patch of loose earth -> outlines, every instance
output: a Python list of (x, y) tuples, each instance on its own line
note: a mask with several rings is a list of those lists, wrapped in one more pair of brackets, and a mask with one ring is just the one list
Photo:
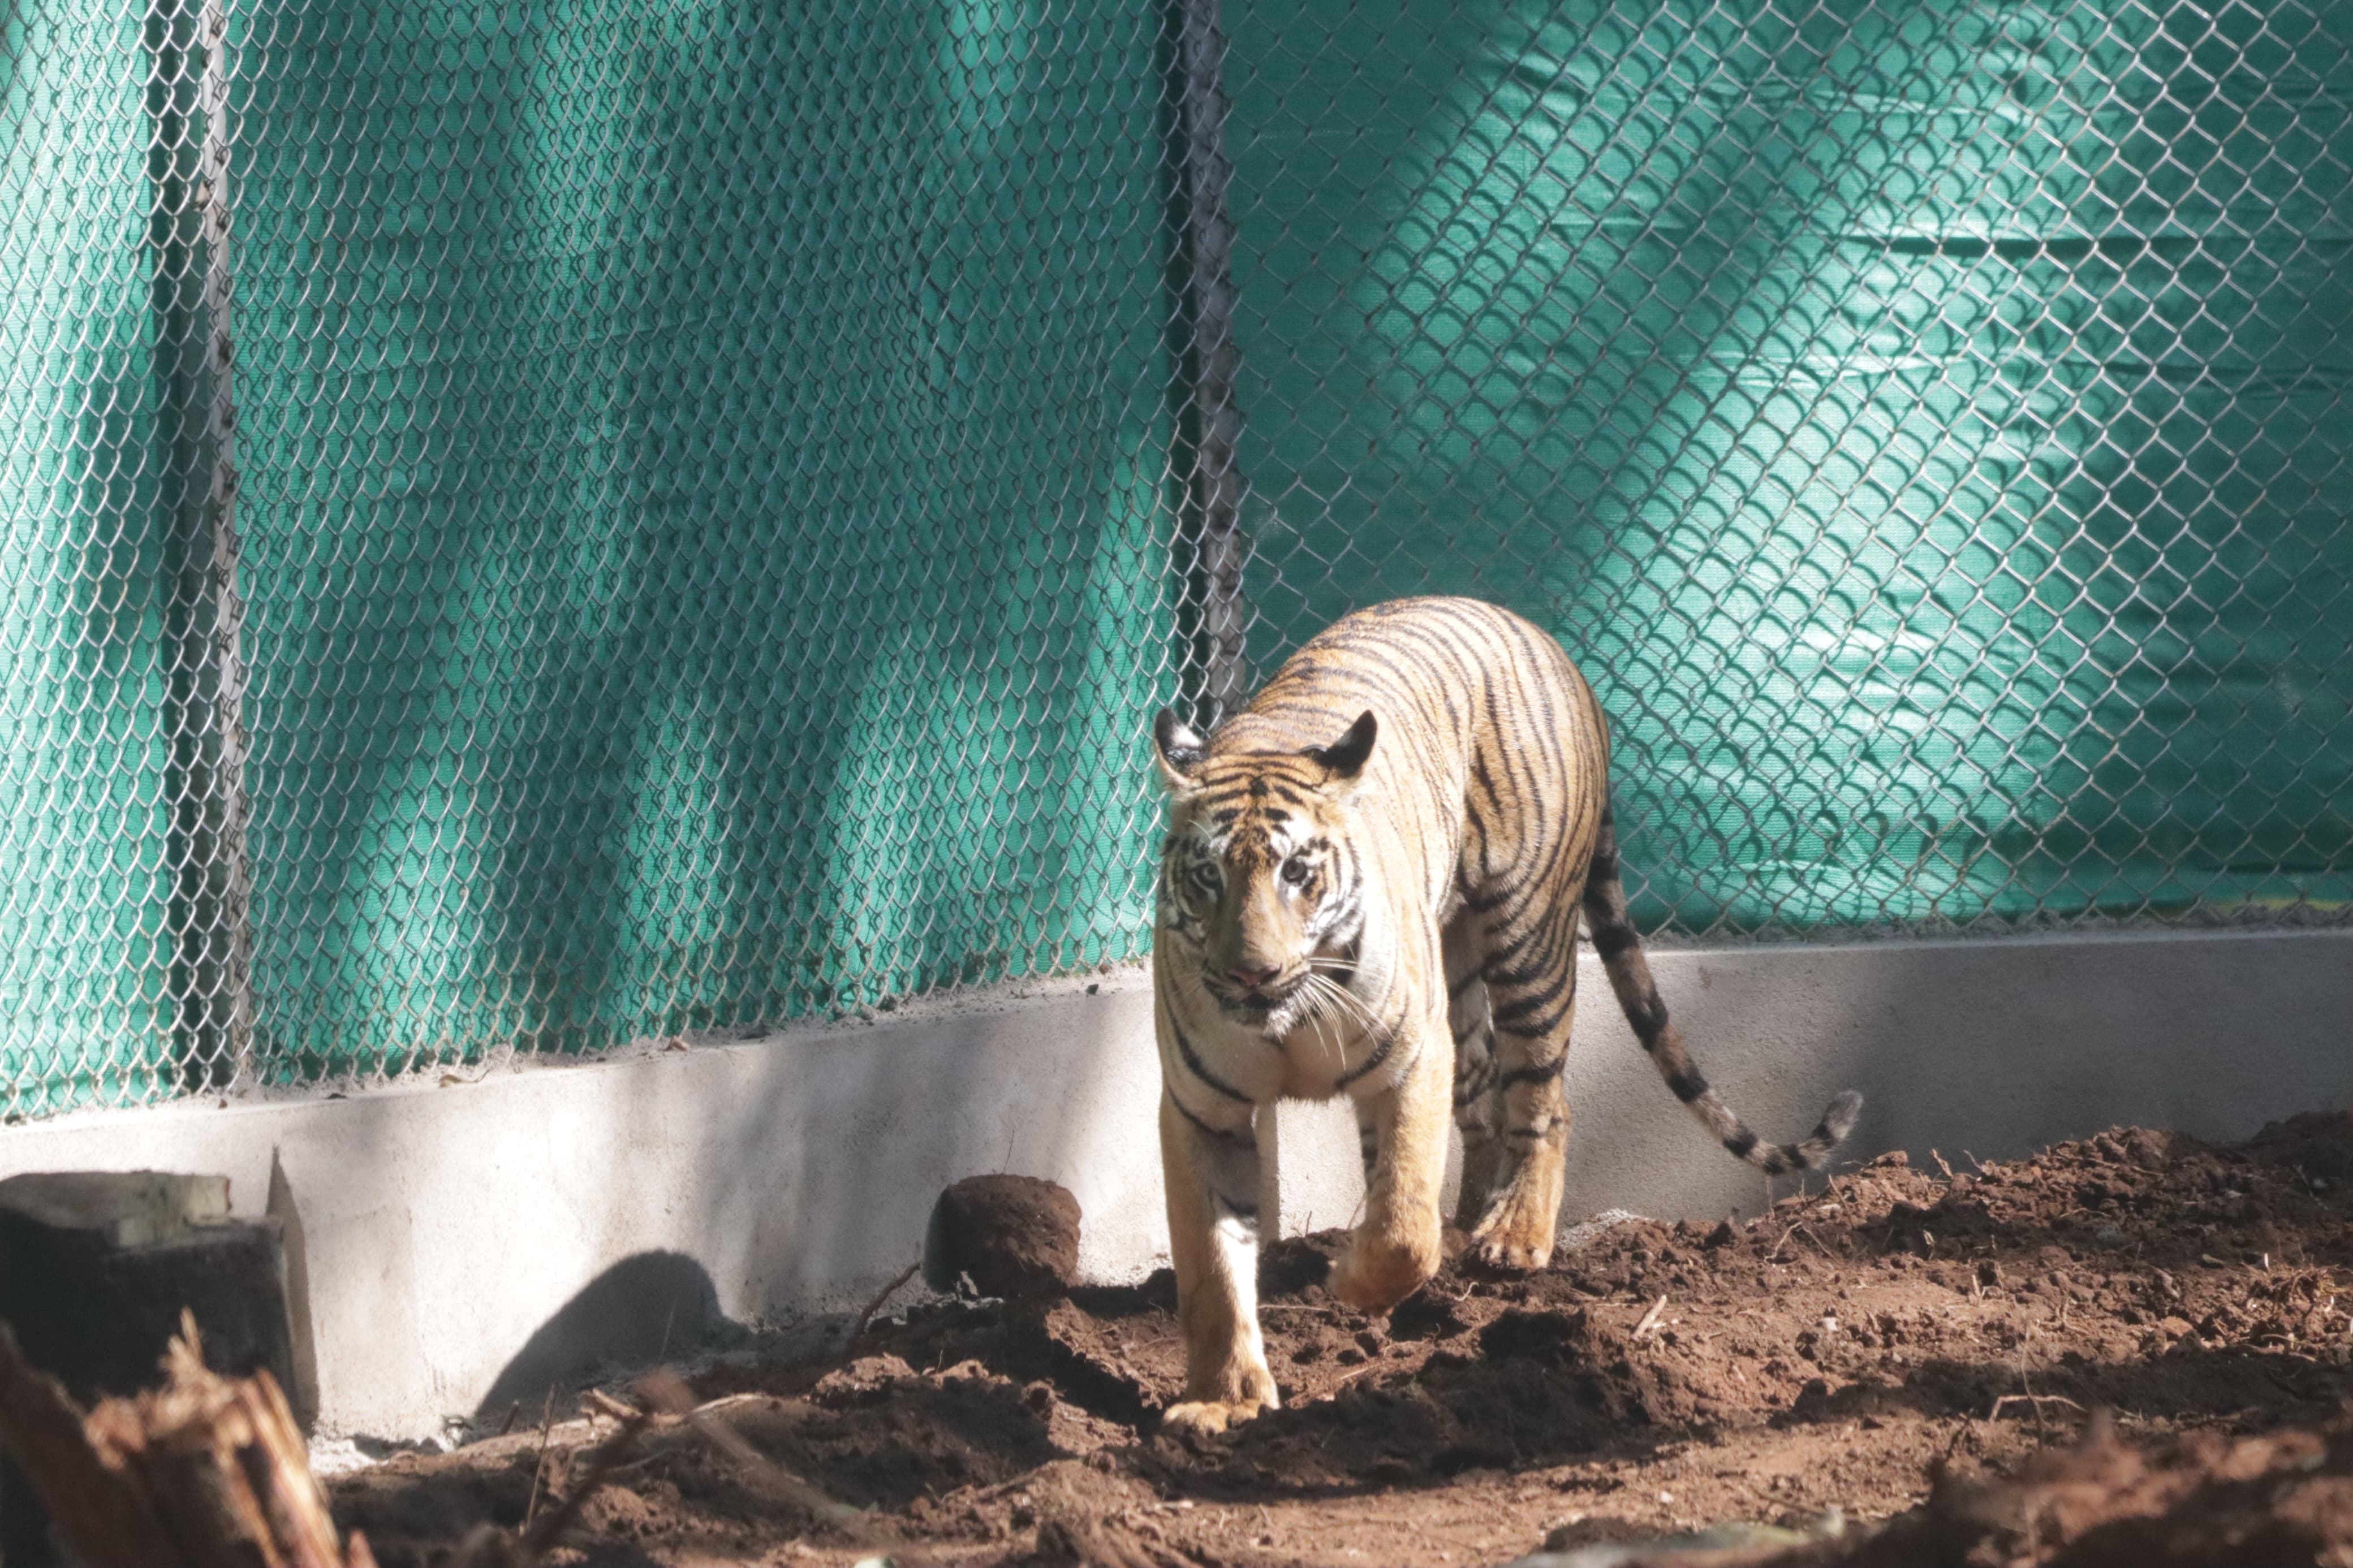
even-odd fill
[[(2121, 1128), (2009, 1163), (1923, 1172), (1888, 1155), (1746, 1224), (1620, 1223), (1529, 1280), (1493, 1280), (1453, 1266), (1384, 1321), (1337, 1306), (1321, 1286), (1337, 1236), (1278, 1244), (1261, 1271), (1268, 1352), (1287, 1407), (1206, 1443), (1157, 1436), (1155, 1416), (1178, 1393), (1183, 1359), (1168, 1278), (1032, 1302), (932, 1303), (826, 1360), (712, 1366), (695, 1384), (756, 1447), (841, 1500), (874, 1510), (857, 1542), (759, 1490), (703, 1444), (662, 1445), (588, 1510), (571, 1558), (581, 1563), (848, 1562), (883, 1544), (902, 1563), (1468, 1563), (1735, 1519), (1805, 1523), (1834, 1507), (1860, 1524), (1915, 1507), (1940, 1467), (2017, 1468), (2040, 1443), (2069, 1443), (2092, 1409), (2111, 1409), (2126, 1438), (2246, 1434), (2323, 1419), (2353, 1392), (2353, 1115), (2299, 1116), (2240, 1146)], [(514, 1524), (529, 1506), (536, 1435), (436, 1457), (411, 1457), (333, 1482), (338, 1517), (366, 1529), (386, 1567), (428, 1562), (480, 1521)]]

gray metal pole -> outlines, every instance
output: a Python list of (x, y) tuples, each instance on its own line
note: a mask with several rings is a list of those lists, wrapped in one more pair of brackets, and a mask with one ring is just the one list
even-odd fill
[(1199, 573), (1205, 585), (1202, 628), (1207, 649), (1206, 691), (1215, 719), (1232, 710), (1245, 692), (1244, 632), (1249, 619), (1242, 572), (1247, 549), (1240, 529), (1244, 481), (1239, 461), (1240, 414), (1235, 399), (1237, 363), (1231, 258), (1235, 235), (1227, 196), (1232, 170), (1223, 138), (1229, 106), (1221, 82), (1226, 44), (1220, 20), (1220, 0), (1183, 0), (1180, 48), (1187, 229), (1187, 245), (1192, 311), (1192, 396), (1198, 423), (1196, 463), (1188, 486)]
[(185, 1087), (206, 1091), (246, 1085), (255, 1079), (244, 703), (246, 686), (237, 531), (232, 331), (231, 174), (226, 0), (160, 0), (157, 9), (156, 284), (158, 349), (165, 449), (167, 707), (171, 748), (174, 970), (171, 993), (178, 1012), (176, 1052)]

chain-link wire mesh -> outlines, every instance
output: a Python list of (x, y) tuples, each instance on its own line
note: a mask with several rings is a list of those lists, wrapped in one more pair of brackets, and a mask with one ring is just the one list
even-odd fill
[(2340, 4), (1925, 0), (1303, 0), (1230, 8), (1241, 405), (1261, 658), (1340, 610), (1392, 594), (1445, 589), (1501, 599), (1556, 630), (1593, 679), (1616, 727), (1615, 775), (1640, 917), (1692, 932), (2073, 921), (2088, 915), (2344, 920), (2353, 879), (2353, 536), (2348, 530), (2353, 353), (2353, 8)]
[(41, 5), (14, 8), (0, 29), (0, 509), (5, 511), (5, 560), (0, 560), (0, 722), (7, 750), (0, 784), (0, 1110), (16, 1116), (94, 1098), (148, 1099), (233, 1081), (249, 1070), (251, 1021), (245, 916), (241, 610), (237, 595), (231, 355), (227, 331), (225, 74), (219, 0), (161, 0), (146, 12)]
[[(1148, 928), (1151, 800), (1133, 758), (1139, 718), (1178, 687), (1172, 438), (1182, 403), (1174, 310), (1172, 38), (1155, 12), (1067, 4), (735, 5), (235, 0), (217, 43), (175, 36), (176, 16), (106, 0), (36, 0), (9, 32), (11, 294), (10, 918), (0, 1103), (14, 1111), (543, 1050), (859, 1005), (941, 984), (1136, 957)], [(215, 336), (233, 342), (234, 443), (204, 424), (225, 378), (182, 388)]]
[(1400, 592), (1470, 591), (1515, 605), (1559, 633), (1603, 691), (1648, 923), (1695, 933), (2164, 916), (2341, 920), (2353, 865), (2353, 552), (2341, 491), (2353, 202), (2353, 13), (2296, 5), (2155, 11), (2123, 0), (1815, 5), (1289, 0), (1220, 10), (1214, 0), (827, 0), (791, 8), (638, 0), (26, 0), (3, 28), (0, 562), (0, 1110), (16, 1116), (876, 1007), (928, 989), (1139, 957), (1146, 947), (1155, 800), (1140, 739), (1161, 701), (1212, 711), (1333, 615)]

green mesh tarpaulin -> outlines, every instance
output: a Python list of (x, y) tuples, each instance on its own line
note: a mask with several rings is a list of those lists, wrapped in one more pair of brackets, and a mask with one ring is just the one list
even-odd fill
[(1694, 931), (2073, 917), (2086, 912), (2332, 917), (2353, 884), (2353, 548), (2347, 374), (2353, 369), (2353, 5), (2146, 6), (2119, 0), (2004, 5), (1854, 0), (1808, 5), (1380, 1), (1234, 6), (1229, 72), (1245, 446), (1261, 659), (1349, 606), (1410, 591), (1469, 591), (1511, 603), (1558, 632), (1594, 679), (1616, 724), (1618, 792), (1646, 920)]
[(153, 1094), (169, 1046), (165, 771), (163, 709), (161, 539), (152, 524), (159, 495), (152, 275), (144, 255), (150, 208), (145, 51), (138, 15), (30, 7), (0, 21), (0, 1113), (48, 1111), (88, 1100)]
[[(1477, 592), (1556, 630), (1593, 676), (1618, 725), (1618, 789), (1651, 927), (1782, 933), (2136, 918), (2305, 921), (2353, 919), (2353, 530), (2348, 530), (2353, 1), (2156, 10), (2127, 4), (1535, 5), (1514, 0), (1228, 5), (1221, 183), (1202, 5), (941, 0), (767, 7), (693, 0), (26, 0), (0, 26), (0, 1115), (557, 1048), (859, 1007), (939, 986), (1139, 956), (1147, 942), (1155, 794), (1141, 742), (1152, 708), (1222, 691), (1234, 627), (1260, 670), (1345, 608), (1406, 592)], [(1213, 458), (1237, 429), (1246, 490), (1236, 536)], [(1220, 322), (1230, 283), (1240, 380), (1226, 401)]]
[(1167, 425), (1158, 21), (1145, 9), (1034, 5), (374, 4), (289, 0), (244, 17), (240, 290), (248, 578), (254, 647), (256, 978), (264, 1053), (277, 1073), (620, 1040), (701, 1024), (777, 1018), (953, 982), (1134, 956), (1148, 926), (1148, 798), (1132, 766), (1137, 722), (1165, 679)]

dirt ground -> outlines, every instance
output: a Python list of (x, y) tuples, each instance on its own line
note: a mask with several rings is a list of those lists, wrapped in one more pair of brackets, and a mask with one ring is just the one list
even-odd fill
[[(725, 1359), (690, 1378), (706, 1413), (751, 1446), (733, 1455), (684, 1423), (664, 1422), (588, 1504), (555, 1560), (588, 1563), (992, 1563), (1468, 1564), (1743, 1522), (1769, 1527), (1688, 1542), (1678, 1563), (2353, 1563), (2353, 1112), (2301, 1115), (2240, 1146), (2124, 1128), (2006, 1164), (1917, 1167), (1883, 1156), (1745, 1224), (1626, 1222), (1602, 1230), (1532, 1280), (1495, 1280), (1452, 1268), (1380, 1322), (1335, 1306), (1320, 1287), (1337, 1235), (1271, 1247), (1261, 1269), (1269, 1352), (1287, 1408), (1203, 1443), (1156, 1436), (1155, 1412), (1177, 1394), (1182, 1363), (1169, 1279), (1029, 1302), (936, 1300), (875, 1327), (837, 1353), (790, 1362)], [(566, 1489), (609, 1418), (387, 1463), (333, 1483), (340, 1521), (364, 1530), (386, 1568), (432, 1563), (480, 1522), (513, 1527)], [(781, 1466), (862, 1513), (820, 1522), (764, 1464)]]

